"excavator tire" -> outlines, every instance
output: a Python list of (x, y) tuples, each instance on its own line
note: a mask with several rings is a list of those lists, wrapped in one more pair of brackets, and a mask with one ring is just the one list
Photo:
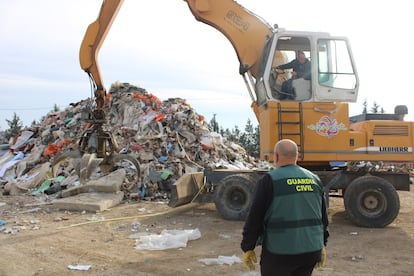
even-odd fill
[(364, 176), (354, 179), (345, 190), (344, 199), (344, 204), (348, 215), (353, 223), (361, 227), (376, 228), (382, 228), (392, 223), (399, 213), (400, 205), (399, 197), (393, 185), (385, 179), (374, 176)]
[(248, 214), (250, 207), (252, 203), (255, 183), (251, 178), (242, 174), (237, 174), (233, 175), (230, 175), (222, 179), (218, 184), (215, 197), (215, 205), (220, 214), (224, 219), (229, 220), (245, 220)]

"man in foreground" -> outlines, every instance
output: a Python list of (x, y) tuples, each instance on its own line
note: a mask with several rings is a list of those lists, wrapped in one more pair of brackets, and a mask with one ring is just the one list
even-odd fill
[(297, 165), (298, 149), (296, 143), (291, 140), (285, 139), (276, 143), (274, 150), (274, 161), (276, 169), (269, 172), (257, 183), (256, 189), (252, 205), (243, 230), (243, 238), (241, 247), (244, 252), (243, 261), (249, 270), (253, 270), (256, 257), (254, 250), (256, 245), (262, 244), (262, 248), (260, 264), (262, 275), (293, 275), (300, 276), (311, 275), (315, 266), (325, 261), (326, 254), (325, 247), (329, 236), (327, 212), (323, 192), (323, 186), (318, 176), (307, 170)]

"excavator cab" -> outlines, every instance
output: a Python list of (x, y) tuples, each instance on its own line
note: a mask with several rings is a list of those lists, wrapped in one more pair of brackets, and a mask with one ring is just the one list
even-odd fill
[[(269, 101), (328, 102), (356, 102), (357, 98), (359, 82), (348, 40), (343, 37), (333, 37), (326, 33), (286, 31), (282, 29), (276, 29), (272, 37), (269, 38), (265, 45), (255, 84), (256, 99), (259, 106)], [(303, 52), (311, 65), (311, 76), (308, 78), (298, 78), (291, 81), (291, 92), (288, 96), (284, 90), (284, 82), (288, 81), (291, 77), (292, 69), (282, 70), (275, 67), (290, 62), (297, 57), (298, 52)]]

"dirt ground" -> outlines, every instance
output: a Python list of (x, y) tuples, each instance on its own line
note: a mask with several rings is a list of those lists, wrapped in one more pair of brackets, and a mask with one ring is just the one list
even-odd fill
[[(236, 256), (241, 258), (240, 244), (243, 222), (224, 221), (217, 212), (213, 204), (192, 205), (172, 210), (164, 203), (148, 202), (131, 202), (119, 205), (107, 211), (95, 214), (54, 210), (52, 205), (39, 198), (26, 196), (20, 197), (0, 196), (0, 220), (7, 223), (0, 227), (0, 275), (167, 275), (259, 275), (258, 264), (255, 272), (247, 273), (242, 263), (205, 265), (200, 259), (209, 258), (216, 259), (220, 256)], [(382, 229), (372, 229), (356, 227), (347, 218), (341, 198), (332, 198), (329, 211), (331, 236), (327, 246), (328, 257), (326, 269), (315, 271), (314, 276), (339, 275), (414, 275), (414, 215), (414, 191), (409, 192), (400, 192), (401, 208), (398, 218), (389, 226)], [(165, 229), (200, 229), (201, 238), (187, 242), (187, 247), (164, 250), (139, 250), (135, 248), (135, 239), (129, 238), (131, 234), (144, 232), (159, 233)], [(70, 269), (70, 264), (79, 269), (79, 265), (90, 265), (89, 269), (85, 271)], [(260, 257), (260, 247), (255, 251)]]

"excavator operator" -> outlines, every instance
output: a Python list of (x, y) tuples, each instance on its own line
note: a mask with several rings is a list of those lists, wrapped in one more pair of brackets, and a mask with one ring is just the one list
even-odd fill
[(280, 65), (275, 68), (283, 70), (288, 69), (293, 69), (292, 74), (292, 78), (285, 81), (282, 85), (282, 92), (285, 92), (282, 95), (283, 99), (287, 98), (294, 99), (294, 93), (292, 83), (294, 79), (302, 78), (306, 80), (311, 80), (311, 66), (310, 62), (306, 57), (303, 51), (297, 51), (297, 58), (288, 63)]

